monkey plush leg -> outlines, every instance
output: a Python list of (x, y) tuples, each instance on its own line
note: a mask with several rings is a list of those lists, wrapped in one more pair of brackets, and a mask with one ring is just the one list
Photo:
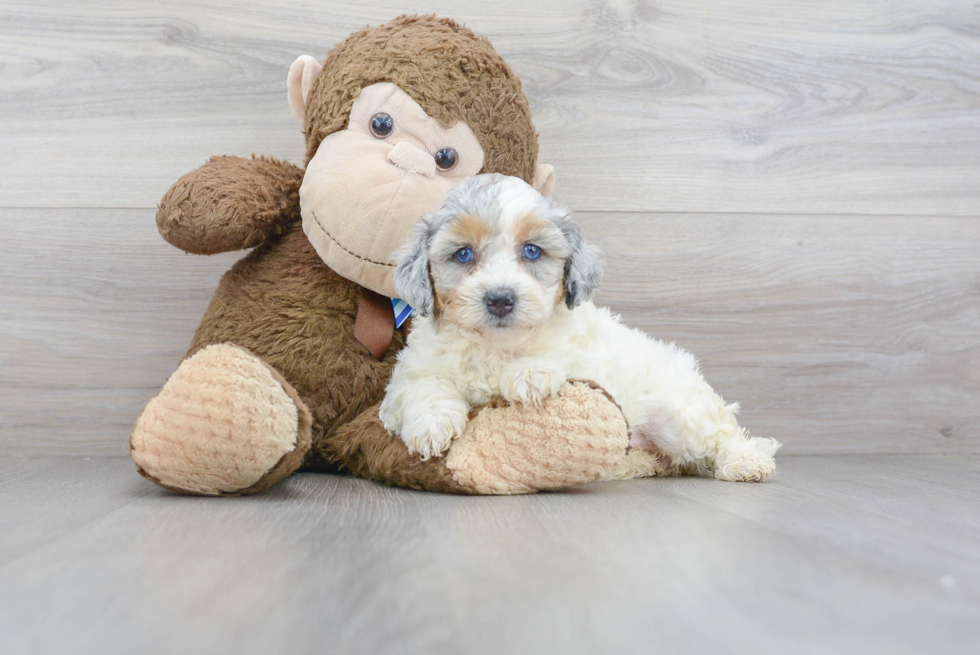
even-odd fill
[(130, 435), (130, 453), (142, 475), (166, 488), (187, 493), (206, 495), (234, 495), (257, 492), (267, 488), (299, 467), (311, 441), (311, 417), (307, 408), (291, 386), (273, 369), (243, 348), (230, 344), (216, 344), (203, 349), (184, 361), (158, 394), (145, 407)]
[(304, 171), (287, 162), (263, 157), (246, 158), (225, 156), (212, 158), (201, 167), (184, 175), (170, 188), (161, 201), (156, 217), (157, 226), (163, 238), (176, 247), (194, 254), (211, 254), (254, 247), (274, 235), (281, 234), (287, 225), (300, 217), (299, 191)]
[(576, 485), (611, 476), (625, 456), (628, 440), (626, 423), (621, 411), (602, 390), (584, 382), (571, 382), (537, 407), (510, 405), (498, 400), (473, 412), (465, 432), (453, 442), (446, 457), (423, 461), (416, 455), (411, 455), (402, 441), (387, 434), (378, 416), (378, 405), (368, 409), (352, 422), (338, 430), (324, 446), (330, 451), (324, 457), (340, 462), (354, 474), (408, 488), (458, 493), (485, 494), (521, 494)]

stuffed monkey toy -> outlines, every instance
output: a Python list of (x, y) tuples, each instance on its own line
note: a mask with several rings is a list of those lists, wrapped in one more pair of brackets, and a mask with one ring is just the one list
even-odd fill
[(305, 169), (271, 158), (216, 157), (177, 181), (162, 199), (157, 216), (159, 231), (168, 242), (190, 253), (205, 254), (252, 248), (223, 277), (180, 366), (142, 412), (130, 435), (130, 452), (142, 475), (167, 489), (202, 495), (237, 495), (261, 491), (298, 469), (345, 473), (414, 489), (460, 493), (511, 494), (563, 487), (606, 477), (624, 464), (628, 438), (623, 414), (602, 390), (583, 382), (569, 383), (542, 407), (519, 407), (495, 401), (473, 413), (469, 425), (444, 457), (422, 461), (385, 432), (377, 413), (397, 352), (404, 345), (404, 326), (395, 326), (392, 256), (418, 217), (439, 207), (446, 191), (467, 176), (489, 171), (517, 176), (549, 194), (555, 178), (550, 166), (536, 165), (538, 147), (527, 100), (517, 77), (487, 41), (454, 21), (433, 16), (403, 16), (385, 25), (357, 31), (330, 51), (323, 66), (303, 55), (290, 67), (287, 84), (289, 104), (303, 126), (307, 149)]

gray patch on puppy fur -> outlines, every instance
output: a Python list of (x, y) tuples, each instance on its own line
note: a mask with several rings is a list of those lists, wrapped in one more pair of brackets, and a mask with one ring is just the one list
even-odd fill
[(572, 247), (572, 252), (566, 260), (565, 275), (566, 306), (571, 309), (585, 301), (591, 299), (597, 289), (602, 277), (602, 267), (599, 257), (601, 252), (595, 247), (584, 243), (581, 237), (578, 225), (569, 219), (562, 223), (561, 228)]
[(496, 185), (507, 177), (497, 173), (492, 174), (483, 174), (468, 178), (449, 191), (443, 204), (435, 214), (436, 220), (433, 224), (437, 230), (461, 214), (472, 214), (480, 216), (493, 225), (500, 217), (500, 206), (498, 201)]
[(428, 243), (436, 230), (428, 217), (424, 217), (412, 226), (408, 243), (397, 255), (397, 266), (393, 277), (396, 290), (401, 298), (423, 316), (431, 314), (434, 303), (434, 293), (429, 273)]

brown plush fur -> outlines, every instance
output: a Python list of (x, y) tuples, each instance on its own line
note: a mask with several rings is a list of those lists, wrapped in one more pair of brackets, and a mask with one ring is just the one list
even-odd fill
[(299, 216), (299, 200), (298, 191), (303, 179), (303, 170), (289, 163), (270, 158), (254, 157), (250, 160), (237, 157), (212, 157), (205, 165), (181, 177), (162, 199), (156, 218), (159, 232), (172, 245), (194, 254), (211, 254), (253, 247), (283, 232), (288, 221)]
[(346, 127), (352, 104), (362, 88), (378, 82), (392, 82), (405, 91), (432, 117), (448, 128), (461, 120), (470, 126), (485, 151), (484, 172), (496, 172), (519, 177), (531, 184), (538, 155), (538, 146), (527, 99), (522, 90), (520, 80), (487, 40), (452, 20), (427, 15), (400, 17), (385, 25), (367, 28), (352, 34), (328, 54), (321, 74), (313, 86), (306, 111), (307, 163), (312, 158), (324, 137)]

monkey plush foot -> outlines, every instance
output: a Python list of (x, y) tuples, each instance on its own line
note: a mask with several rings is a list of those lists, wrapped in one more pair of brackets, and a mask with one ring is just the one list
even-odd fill
[(494, 402), (476, 411), (463, 435), (454, 441), (445, 461), (457, 483), (478, 494), (517, 494), (566, 487), (610, 477), (624, 460), (628, 443), (627, 424), (621, 411), (604, 391), (587, 382), (567, 382), (556, 394), (544, 400), (541, 406), (523, 406)]
[(626, 455), (628, 441), (626, 421), (619, 407), (601, 390), (586, 382), (569, 382), (539, 406), (508, 405), (501, 397), (470, 413), (469, 422), (463, 433), (452, 441), (447, 456), (423, 460), (416, 454), (410, 453), (402, 440), (387, 433), (379, 416), (379, 405), (372, 406), (326, 439), (313, 444), (321, 459), (328, 462), (344, 462), (348, 471), (359, 476), (406, 488), (450, 493), (499, 495), (531, 493), (577, 485), (612, 476)]
[(141, 475), (169, 489), (186, 493), (205, 495), (234, 495), (257, 492), (267, 488), (299, 467), (311, 441), (311, 415), (293, 388), (273, 369), (243, 348), (229, 344), (216, 344), (203, 349), (184, 361), (159, 393), (145, 407), (130, 435), (130, 451)]

